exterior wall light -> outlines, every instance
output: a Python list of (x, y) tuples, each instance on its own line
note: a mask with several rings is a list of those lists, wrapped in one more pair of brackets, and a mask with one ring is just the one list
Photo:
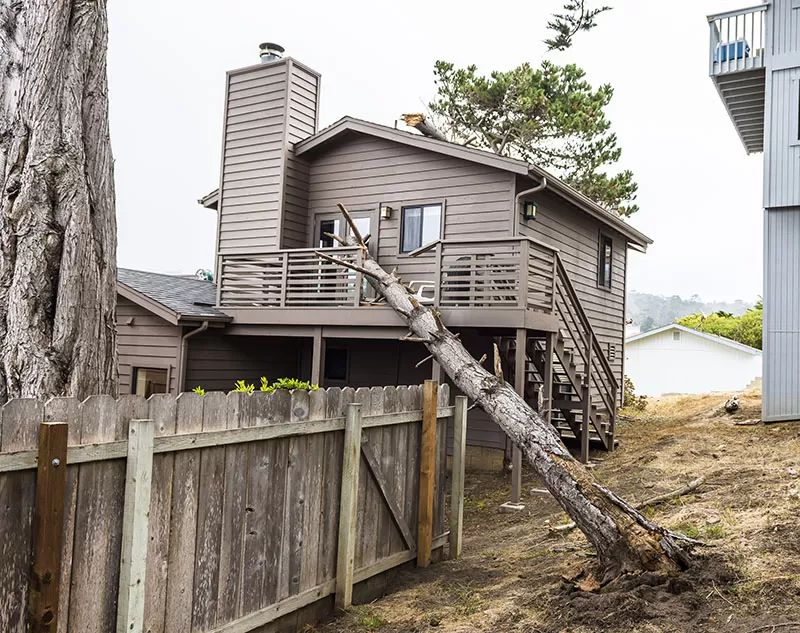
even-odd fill
[(524, 218), (527, 220), (531, 220), (535, 219), (536, 215), (537, 207), (536, 203), (531, 201), (524, 201)]
[(392, 214), (393, 209), (389, 206), (387, 205), (381, 205), (380, 210), (380, 215), (381, 219), (390, 219)]

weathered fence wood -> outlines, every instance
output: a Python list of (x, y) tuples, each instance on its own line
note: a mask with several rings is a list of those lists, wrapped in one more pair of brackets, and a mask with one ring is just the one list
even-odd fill
[[(71, 597), (69, 609), (69, 630), (90, 633), (106, 633), (115, 629), (121, 535), (120, 525), (124, 499), (125, 463), (119, 460), (83, 464), (78, 474)], [(121, 441), (125, 436), (117, 433), (123, 425), (117, 422), (118, 404), (111, 396), (93, 396), (80, 404), (81, 427), (81, 443)], [(130, 402), (121, 399), (118, 406), (124, 409)]]
[[(352, 603), (353, 583), (361, 583), (359, 595), (366, 596), (386, 585), (382, 573), (417, 557), (414, 529), (418, 516), (422, 389), (416, 386), (244, 394), (158, 395), (146, 400), (136, 396), (90, 398), (82, 403), (66, 397), (48, 402), (14, 401), (0, 411), (0, 502), (11, 508), (6, 495), (12, 493), (19, 516), (5, 528), (0, 557), (0, 594), (12, 605), (29, 590), (31, 522), (39, 451), (34, 447), (41, 419), (68, 421), (62, 545), (57, 550), (63, 569), (54, 577), (61, 592), (58, 624), (53, 621), (52, 633), (80, 630), (96, 633), (119, 630), (155, 633), (198, 633), (253, 630), (281, 618), (280, 628), (299, 627), (331, 607), (342, 568)], [(348, 404), (361, 403), (360, 432), (368, 441), (366, 458), (353, 460), (357, 488), (351, 490), (349, 565), (339, 565), (340, 505), (346, 492), (341, 485)], [(443, 502), (444, 453), (438, 449), (434, 459), (432, 528), (434, 549), (445, 543)], [(142, 418), (152, 420), (151, 481), (141, 472), (138, 445)], [(24, 633), (25, 609), (2, 609), (3, 632)], [(440, 421), (453, 414), (443, 385), (437, 415)], [(27, 550), (9, 550), (6, 545), (27, 539)], [(27, 486), (31, 504), (16, 503)], [(23, 439), (25, 427), (30, 430), (27, 444)]]
[[(168, 561), (169, 570), (166, 595), (164, 630), (170, 633), (191, 633), (195, 559), (195, 548), (197, 532), (197, 515), (200, 450), (179, 452), (175, 454), (172, 497), (170, 513), (170, 531)], [(192, 393), (183, 393), (177, 399), (176, 433), (184, 433), (200, 431), (202, 427), (204, 398)]]
[(357, 520), (357, 504), (358, 498), (361, 443), (361, 403), (350, 403), (347, 409), (343, 457), (339, 529), (338, 534), (338, 550), (336, 580), (336, 607), (342, 609), (350, 607), (352, 603), (352, 590), (355, 559), (355, 543)]
[[(0, 532), (3, 536), (0, 548), (0, 604), (5, 606), (0, 611), (0, 631), (12, 633), (24, 633), (26, 628), (26, 612), (28, 601), (28, 578), (30, 570), (31, 536), (31, 526), (35, 495), (35, 476), (33, 472), (6, 473), (0, 482), (0, 505), (4, 510), (0, 515)], [(8, 401), (1, 409), (2, 433), (0, 437), (0, 450), (5, 451), (31, 450), (36, 446), (39, 424), (42, 420), (42, 404), (32, 398)]]
[(428, 380), (424, 384), (423, 399), (423, 415), (420, 448), (419, 513), (417, 547), (417, 566), (426, 567), (430, 564), (433, 533), (433, 511), (437, 432), (437, 420), (436, 415), (438, 396), (438, 381)]
[[(66, 479), (64, 499), (64, 518), (60, 564), (59, 599), (57, 633), (67, 633), (75, 526), (75, 515), (77, 495), (78, 471), (78, 466), (68, 466), (68, 460), (64, 462), (66, 473)], [(51, 398), (45, 403), (44, 412), (44, 422), (59, 422), (67, 424), (68, 430), (68, 444), (79, 444), (81, 440), (80, 413), (80, 402), (75, 398), (67, 397)]]
[[(199, 495), (197, 514), (197, 548), (195, 556), (194, 589), (192, 620), (193, 630), (202, 631), (212, 628), (215, 623), (219, 588), (219, 568), (222, 522), (222, 510), (224, 489), (225, 447), (214, 447), (201, 450), (198, 489), (203, 493)], [(204, 395), (202, 430), (219, 430), (225, 428), (227, 421), (227, 398), (224, 393), (215, 392)]]
[[(165, 616), (169, 563), (170, 525), (175, 457), (175, 453), (164, 453), (153, 457), (152, 481), (149, 526), (149, 539), (147, 556), (148, 566), (145, 582), (145, 610), (144, 615), (145, 629), (150, 633), (165, 633)], [(154, 445), (158, 437), (174, 435), (176, 428), (177, 403), (175, 397), (165, 394), (155, 394), (148, 399), (148, 418), (153, 421)]]
[(39, 457), (36, 478), (36, 493), (33, 523), (33, 558), (31, 578), (30, 604), (31, 632), (38, 633), (56, 631), (58, 627), (59, 592), (64, 521), (64, 507), (66, 483), (66, 453), (69, 427), (65, 423), (43, 422), (39, 428)]
[(389, 484), (384, 476), (381, 465), (366, 438), (362, 438), (361, 450), (370, 473), (374, 479), (381, 494), (383, 501), (389, 509), (393, 521), (397, 528), (400, 532), (408, 548), (412, 549), (416, 547), (415, 541), (410, 529), (403, 518), (400, 509), (397, 505), (393, 496), (390, 492)]
[(119, 593), (117, 609), (117, 633), (142, 633), (144, 626), (146, 566), (149, 537), (149, 526), (150, 504), (153, 461), (153, 425), (151, 420), (130, 420), (128, 434), (128, 455), (125, 482), (125, 491), (122, 527), (122, 545), (120, 562)]
[(467, 408), (467, 398), (463, 396), (456, 396), (455, 401), (453, 448), (451, 476), (450, 535), (449, 543), (450, 547), (449, 555), (452, 560), (460, 558), (462, 550), (463, 522), (466, 442)]
[[(238, 603), (240, 598), (241, 588), (240, 584), (244, 563), (242, 555), (244, 534), (243, 527), (246, 520), (246, 494), (247, 458), (246, 445), (237, 444), (224, 447), (224, 491), (222, 509), (222, 522), (220, 544), (219, 571), (219, 592), (215, 622), (227, 622), (236, 618), (239, 614)], [(249, 397), (247, 393), (228, 393), (226, 405), (226, 429), (240, 429)]]

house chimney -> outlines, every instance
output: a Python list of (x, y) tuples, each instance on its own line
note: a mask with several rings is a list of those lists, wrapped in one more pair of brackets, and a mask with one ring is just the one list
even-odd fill
[(273, 43), (260, 44), (262, 62), (229, 71), (226, 76), (225, 107), (223, 130), (221, 178), (217, 204), (219, 219), (217, 250), (221, 253), (239, 253), (286, 248), (301, 248), (307, 246), (307, 188), (308, 168), (304, 158), (295, 156), (293, 145), (317, 132), (320, 74), (288, 56), (282, 57), (283, 47)]
[(269, 63), (281, 59), (285, 50), (283, 47), (275, 43), (266, 42), (259, 45), (261, 63)]

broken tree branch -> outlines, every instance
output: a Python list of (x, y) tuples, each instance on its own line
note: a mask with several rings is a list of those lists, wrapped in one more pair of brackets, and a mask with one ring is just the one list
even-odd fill
[[(702, 485), (706, 481), (705, 477), (700, 477), (691, 481), (687, 484), (673, 491), (652, 497), (632, 506), (637, 510), (641, 510), (647, 507), (657, 505), (692, 492)], [(559, 532), (570, 531), (576, 527), (575, 522), (571, 522), (551, 528), (551, 532)]]

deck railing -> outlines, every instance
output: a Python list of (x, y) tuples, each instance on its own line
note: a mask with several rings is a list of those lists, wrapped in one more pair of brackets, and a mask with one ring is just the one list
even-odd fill
[[(441, 240), (418, 252), (425, 255), (431, 266), (427, 271), (415, 273), (418, 278), (434, 287), (434, 296), (426, 298), (437, 306), (449, 308), (521, 308), (553, 313), (555, 309), (554, 281), (557, 249), (527, 237), (510, 238), (471, 240)], [(357, 307), (362, 303), (367, 289), (361, 274), (328, 261), (318, 255), (319, 251), (359, 265), (363, 254), (358, 248), (323, 248), (319, 249), (298, 249), (221, 255), (219, 267), (219, 305), (227, 307), (289, 308), (294, 307)]]
[(768, 3), (757, 6), (708, 16), (710, 31), (710, 71), (711, 76), (733, 72), (761, 68), (765, 67), (766, 40), (765, 19)]
[(362, 256), (360, 248), (338, 248), (298, 249), (242, 254), (227, 254), (221, 257), (220, 265), (219, 304), (228, 307), (319, 307), (360, 306), (363, 282), (361, 274), (328, 261), (318, 255), (316, 251), (325, 252), (345, 261), (360, 265)]
[(526, 237), (470, 240), (442, 240), (435, 247), (437, 262), (436, 303), (443, 307), (490, 308), (523, 308), (552, 313), (554, 308), (555, 248)]

